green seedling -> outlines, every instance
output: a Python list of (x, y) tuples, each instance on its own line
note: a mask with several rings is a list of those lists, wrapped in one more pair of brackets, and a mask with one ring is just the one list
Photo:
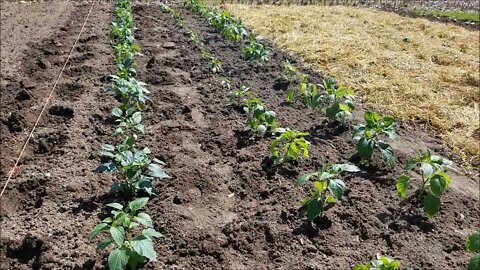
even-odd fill
[(217, 73), (221, 71), (222, 69), (222, 62), (217, 58), (213, 56), (211, 56), (209, 61), (210, 65), (210, 69), (213, 73)]
[(355, 100), (353, 90), (349, 89), (345, 87), (341, 86), (337, 88), (335, 85), (335, 81), (331, 79), (323, 80), (323, 86), (326, 93), (324, 100), (325, 112), (330, 121), (337, 121), (341, 122), (345, 127), (347, 119), (352, 117), (352, 112), (355, 107)]
[(247, 124), (253, 133), (259, 136), (263, 136), (267, 134), (273, 134), (278, 132), (282, 132), (285, 130), (278, 127), (276, 120), (276, 115), (274, 111), (268, 110), (264, 104), (260, 100), (256, 99), (251, 99), (246, 101), (246, 107), (244, 107), (245, 111), (250, 113), (251, 117), (247, 120)]
[(229, 91), (225, 93), (228, 100), (228, 105), (239, 107), (246, 103), (247, 98), (252, 95), (252, 92), (250, 91), (250, 87), (249, 87), (245, 85), (241, 85), (239, 89), (234, 90), (230, 90), (230, 86), (228, 87)]
[(295, 90), (292, 86), (297, 80), (297, 68), (291, 64), (287, 59), (284, 64), (284, 68), (283, 79), (288, 82), (287, 97), (287, 101), (288, 103), (292, 103), (294, 99), (295, 94)]
[[(441, 196), (448, 187), (450, 183), (450, 177), (446, 173), (447, 169), (451, 168), (452, 162), (440, 156), (433, 155), (427, 150), (424, 154), (417, 158), (411, 159), (405, 166), (405, 171), (410, 171), (416, 168), (420, 170), (421, 180), (420, 187), (417, 191), (418, 200), (422, 199), (423, 206), (426, 213), (429, 218), (433, 218), (439, 211), (441, 204)], [(401, 175), (397, 180), (396, 186), (398, 194), (402, 199), (406, 198), (408, 189), (412, 178), (406, 175)]]
[(115, 146), (107, 144), (102, 145), (102, 150), (100, 153), (101, 156), (108, 157), (110, 160), (97, 168), (97, 172), (120, 172), (125, 177), (126, 181), (125, 183), (114, 183), (111, 189), (112, 194), (121, 191), (122, 191), (128, 194), (137, 194), (141, 192), (144, 192), (149, 195), (154, 195), (151, 181), (156, 178), (161, 179), (170, 178), (165, 172), (162, 166), (166, 164), (165, 163), (155, 158), (151, 160), (148, 156), (152, 152), (146, 147), (140, 150), (128, 150), (132, 148), (129, 141), (125, 143)]
[(307, 214), (307, 218), (312, 222), (317, 216), (322, 217), (325, 210), (332, 206), (343, 197), (346, 187), (345, 183), (340, 178), (340, 174), (343, 172), (357, 172), (361, 170), (357, 166), (348, 164), (335, 164), (333, 165), (328, 165), (324, 166), (318, 171), (313, 173), (309, 173), (302, 176), (297, 180), (296, 185), (301, 185), (311, 180), (313, 181), (314, 190), (311, 194), (309, 198), (304, 199), (301, 201), (302, 207), (306, 208)]
[(296, 161), (303, 156), (304, 158), (308, 158), (308, 149), (310, 144), (304, 137), (310, 134), (307, 132), (303, 132), (292, 130), (286, 130), (272, 142), (269, 149), (271, 154), (271, 156), (274, 160), (276, 165), (280, 165), (286, 162)]
[(121, 78), (127, 79), (136, 75), (135, 65), (134, 58), (140, 52), (140, 48), (137, 44), (123, 43), (119, 43), (114, 46), (115, 59), (117, 66), (117, 70), (116, 75)]
[[(308, 81), (308, 74), (302, 74), (300, 80), (300, 82), (298, 86), (298, 91), (300, 96), (302, 96), (304, 104), (311, 109), (316, 109), (322, 105), (322, 95), (319, 93), (317, 85)], [(293, 100), (293, 95), (291, 99)]]
[(140, 123), (142, 119), (141, 112), (135, 110), (135, 108), (131, 108), (124, 111), (118, 107), (113, 109), (112, 114), (117, 117), (116, 121), (118, 126), (112, 136), (124, 135), (129, 136), (133, 136), (139, 133), (144, 133), (144, 125)]
[[(134, 270), (149, 261), (156, 261), (157, 254), (153, 245), (153, 238), (159, 238), (164, 236), (153, 228), (153, 222), (151, 218), (148, 214), (139, 211), (147, 204), (149, 198), (139, 198), (129, 203), (126, 207), (119, 203), (113, 203), (107, 204), (107, 207), (112, 208), (111, 217), (107, 217), (99, 224), (95, 227), (89, 236), (89, 240), (92, 241), (101, 233), (109, 233), (109, 235), (97, 244), (97, 248), (102, 251), (113, 244), (114, 248), (110, 253), (108, 257), (109, 270), (120, 270), (129, 269)], [(138, 231), (140, 226), (144, 227), (140, 234)]]
[(399, 269), (400, 265), (400, 261), (396, 260), (377, 254), (377, 258), (376, 260), (372, 260), (370, 264), (364, 264), (358, 265), (352, 270), (395, 270)]
[(137, 80), (134, 78), (123, 79), (123, 78), (113, 75), (112, 77), (114, 84), (113, 90), (118, 100), (122, 103), (119, 108), (125, 111), (131, 108), (135, 108), (137, 110), (143, 110), (147, 102), (151, 102), (147, 95), (151, 93), (145, 88), (146, 84)]
[(468, 264), (467, 269), (468, 270), (476, 270), (480, 269), (480, 230), (477, 230), (477, 231), (468, 236), (466, 243), (466, 251), (470, 253), (474, 253)]
[(265, 62), (269, 60), (268, 55), (265, 44), (254, 39), (250, 39), (249, 44), (242, 48), (242, 52), (243, 54), (244, 60), (251, 61), (260, 60), (261, 62)]
[(395, 138), (394, 126), (395, 122), (394, 117), (386, 116), (381, 119), (377, 113), (366, 111), (363, 116), (367, 124), (359, 124), (354, 127), (354, 131), (352, 135), (353, 139), (358, 141), (356, 148), (358, 156), (362, 159), (368, 159), (372, 156), (374, 149), (378, 149), (387, 165), (391, 169), (393, 169), (395, 165), (395, 161), (394, 152), (391, 146), (379, 139), (379, 136), (384, 135), (391, 139)]

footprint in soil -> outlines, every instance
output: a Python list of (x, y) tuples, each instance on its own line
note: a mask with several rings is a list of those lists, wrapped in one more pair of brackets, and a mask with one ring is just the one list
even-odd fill
[(38, 180), (31, 179), (23, 182), (19, 185), (18, 189), (22, 194), (27, 195), (23, 197), (22, 202), (24, 209), (28, 211), (33, 208), (38, 208), (43, 205), (44, 197), (47, 196), (47, 191), (45, 187), (46, 179), (42, 179)]
[[(46, 154), (53, 153), (57, 152), (56, 149), (60, 148), (64, 145), (65, 145), (69, 137), (66, 135), (62, 134), (58, 132), (53, 132), (55, 133), (40, 134), (33, 142), (35, 146), (34, 151), (34, 153), (39, 154)], [(64, 151), (60, 151), (60, 154), (63, 154)]]
[(9, 258), (13, 258), (24, 264), (28, 263), (33, 259), (35, 260), (32, 264), (32, 269), (40, 269), (39, 260), (43, 252), (49, 249), (49, 246), (41, 239), (37, 237), (30, 234), (27, 234), (21, 243), (12, 240), (7, 243), (7, 248), (6, 256)]
[(60, 105), (54, 105), (48, 109), (50, 110), (48, 111), (50, 115), (59, 116), (66, 118), (73, 118), (74, 114), (74, 110), (68, 107), (67, 107)]
[(9, 131), (13, 133), (14, 132), (21, 132), (23, 129), (25, 125), (25, 121), (24, 117), (17, 112), (12, 112), (8, 118), (7, 119), (3, 119), (2, 122), (4, 124), (8, 127)]

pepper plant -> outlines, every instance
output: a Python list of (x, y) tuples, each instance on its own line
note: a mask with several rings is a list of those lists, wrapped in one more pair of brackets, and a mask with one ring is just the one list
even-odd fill
[[(153, 245), (153, 238), (159, 238), (163, 236), (153, 228), (153, 222), (151, 218), (148, 214), (139, 211), (147, 204), (149, 198), (139, 198), (131, 201), (126, 207), (119, 203), (113, 203), (107, 204), (107, 207), (112, 208), (111, 217), (107, 217), (99, 224), (95, 227), (89, 236), (89, 240), (92, 241), (101, 233), (109, 233), (109, 235), (97, 244), (97, 248), (102, 251), (113, 244), (114, 248), (110, 253), (108, 257), (109, 270), (123, 270), (127, 268), (133, 270), (149, 261), (156, 261), (156, 252)], [(140, 233), (139, 228), (141, 226), (145, 228)]]
[(358, 156), (362, 159), (370, 159), (374, 150), (378, 149), (387, 165), (391, 170), (395, 165), (395, 160), (393, 148), (389, 145), (378, 138), (383, 135), (391, 139), (395, 138), (394, 126), (395, 122), (394, 117), (386, 116), (382, 118), (375, 112), (365, 111), (364, 116), (366, 124), (359, 124), (354, 127), (354, 131), (352, 135), (353, 139), (358, 141), (356, 148)]
[(326, 93), (323, 101), (325, 108), (326, 114), (330, 121), (340, 121), (344, 125), (346, 125), (346, 119), (352, 117), (352, 111), (355, 107), (355, 100), (353, 90), (347, 88), (343, 86), (336, 87), (334, 79), (323, 80), (323, 86)]
[(310, 143), (303, 137), (309, 135), (309, 132), (304, 132), (293, 130), (286, 130), (279, 135), (271, 144), (269, 149), (272, 157), (277, 165), (280, 165), (286, 162), (296, 161), (303, 156), (304, 158), (308, 158), (308, 150)]
[[(428, 150), (423, 154), (416, 158), (411, 159), (405, 166), (405, 170), (408, 171), (418, 168), (420, 173), (420, 186), (417, 192), (418, 199), (422, 199), (423, 208), (429, 218), (433, 218), (439, 211), (441, 204), (441, 196), (448, 187), (450, 183), (450, 177), (446, 172), (448, 168), (451, 168), (452, 162), (438, 155), (432, 155)], [(401, 175), (397, 180), (396, 186), (398, 194), (402, 199), (406, 198), (408, 189), (412, 178), (406, 175)]]
[(268, 110), (264, 104), (260, 100), (256, 99), (251, 99), (246, 101), (247, 106), (244, 107), (245, 111), (250, 113), (251, 117), (247, 121), (248, 126), (253, 133), (259, 136), (263, 136), (266, 134), (272, 134), (284, 131), (284, 129), (278, 127), (276, 120), (276, 114), (274, 111)]
[(117, 136), (123, 134), (127, 136), (132, 136), (138, 133), (144, 133), (144, 125), (140, 123), (142, 119), (141, 112), (137, 111), (136, 112), (136, 108), (130, 108), (124, 111), (118, 107), (115, 107), (111, 113), (116, 117), (117, 127), (112, 136)]
[(151, 153), (148, 147), (138, 150), (129, 150), (128, 145), (121, 144), (116, 146), (105, 144), (102, 147), (101, 155), (109, 158), (110, 160), (97, 168), (97, 172), (112, 172), (119, 171), (126, 179), (125, 183), (114, 183), (111, 189), (111, 192), (117, 192), (122, 191), (127, 194), (137, 194), (141, 192), (144, 192), (149, 195), (154, 195), (154, 194), (151, 182), (154, 178), (164, 179), (169, 177), (165, 172), (162, 167), (165, 163), (155, 158), (151, 160), (148, 156)]
[(232, 105), (236, 107), (240, 107), (244, 104), (245, 104), (248, 97), (252, 95), (252, 93), (249, 86), (245, 85), (242, 84), (238, 89), (233, 90), (232, 91), (230, 86), (228, 83), (228, 86), (224, 86), (227, 88), (226, 97), (228, 100), (228, 105)]
[(305, 207), (307, 211), (307, 218), (312, 222), (317, 216), (322, 217), (325, 210), (332, 206), (343, 197), (346, 187), (345, 183), (340, 178), (341, 172), (357, 172), (361, 170), (357, 166), (348, 164), (335, 164), (331, 165), (329, 164), (321, 167), (317, 172), (305, 174), (297, 180), (296, 185), (301, 185), (313, 179), (313, 185), (314, 189), (309, 198), (304, 199), (301, 201), (302, 207)]
[(477, 230), (477, 231), (468, 236), (466, 243), (466, 248), (467, 252), (473, 253), (473, 255), (468, 264), (467, 269), (468, 270), (476, 270), (480, 269), (480, 230)]
[(400, 261), (389, 258), (385, 256), (380, 256), (378, 253), (376, 259), (371, 261), (370, 265), (368, 264), (361, 264), (356, 266), (353, 270), (395, 270), (399, 269), (400, 265)]
[(127, 110), (131, 108), (142, 111), (145, 107), (146, 103), (150, 101), (150, 99), (147, 95), (151, 93), (145, 88), (146, 84), (131, 77), (127, 79), (112, 75), (114, 86), (113, 90), (117, 99), (122, 103), (119, 108), (123, 110)]
[(242, 48), (242, 52), (244, 59), (244, 60), (251, 61), (260, 60), (261, 62), (265, 62), (269, 60), (268, 55), (265, 44), (256, 40), (254, 39), (256, 38), (251, 38), (248, 44)]

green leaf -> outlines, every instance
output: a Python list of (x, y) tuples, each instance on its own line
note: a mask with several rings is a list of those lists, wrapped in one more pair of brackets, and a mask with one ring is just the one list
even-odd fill
[(135, 112), (132, 116), (133, 121), (135, 124), (139, 124), (141, 122), (142, 118), (141, 113), (139, 112)]
[(345, 184), (342, 180), (338, 179), (332, 179), (331, 181), (330, 179), (329, 185), (328, 187), (330, 191), (337, 200), (340, 200), (342, 197), (346, 189), (346, 185)]
[(408, 161), (404, 168), (404, 169), (408, 171), (409, 170), (413, 170), (411, 169), (415, 168), (418, 163), (417, 159), (412, 159)]
[(447, 185), (445, 178), (442, 176), (444, 175), (436, 174), (432, 176), (431, 177), (429, 181), (430, 185), (430, 187), (432, 192), (435, 196), (440, 197), (444, 191), (446, 189)]
[(480, 231), (477, 231), (468, 236), (466, 243), (466, 250), (469, 252), (480, 252)]
[(423, 202), (424, 209), (428, 217), (431, 218), (435, 217), (435, 216), (439, 210), (441, 205), (440, 198), (437, 197), (429, 193), (424, 197)]
[(314, 186), (319, 192), (323, 192), (327, 187), (327, 182), (325, 181), (315, 181), (314, 184)]
[(154, 237), (159, 238), (164, 236), (159, 232), (158, 232), (155, 230), (151, 228), (146, 228), (148, 229), (144, 229), (142, 232), (143, 235), (149, 237)]
[(357, 172), (362, 171), (357, 166), (349, 164), (334, 164), (332, 167), (332, 169), (336, 171), (337, 173), (346, 172)]
[(364, 118), (368, 125), (372, 126), (375, 125), (376, 122), (380, 121), (380, 118), (377, 113), (368, 111), (367, 110), (364, 114)]
[(108, 144), (103, 144), (101, 147), (102, 150), (111, 152), (115, 151), (115, 146)]
[(116, 244), (120, 247), (122, 246), (124, 242), (125, 232), (123, 227), (112, 227), (114, 226), (110, 227), (110, 232), (113, 239)]
[(156, 259), (156, 253), (154, 249), (152, 240), (149, 238), (143, 235), (139, 235), (132, 240), (132, 246), (133, 248), (138, 254), (147, 258), (151, 261), (155, 261)]
[(323, 203), (316, 199), (310, 201), (307, 206), (307, 216), (308, 220), (312, 221), (316, 217), (323, 211)]
[(295, 93), (293, 89), (291, 88), (289, 88), (287, 92), (287, 102), (289, 103), (293, 102), (294, 97)]
[(375, 144), (373, 140), (365, 139), (366, 138), (362, 138), (358, 141), (357, 146), (357, 152), (359, 156), (363, 159), (369, 159), (372, 155), (374, 148), (374, 147)]
[(139, 213), (135, 218), (134, 216), (134, 220), (147, 227), (153, 227), (153, 223), (151, 218), (148, 214), (144, 213)]
[(317, 174), (315, 173), (310, 173), (303, 175), (299, 178), (295, 184), (296, 186), (301, 185), (308, 181), (309, 181), (309, 179), (313, 176)]
[(153, 177), (164, 179), (165, 178), (170, 178), (170, 176), (166, 174), (161, 166), (157, 164), (151, 163), (148, 167), (149, 171), (149, 175)]
[(112, 114), (117, 117), (120, 118), (122, 116), (123, 112), (120, 108), (116, 107), (112, 110)]
[(144, 207), (147, 203), (149, 198), (147, 197), (143, 197), (145, 198), (140, 198), (136, 199), (133, 201), (129, 203), (129, 207), (131, 211), (136, 211)]
[(112, 237), (108, 237), (98, 243), (97, 245), (97, 249), (102, 250), (106, 248), (111, 244), (113, 243), (113, 241)]
[(379, 140), (378, 145), (380, 150), (383, 158), (384, 160), (387, 164), (388, 168), (393, 169), (395, 166), (395, 160), (393, 148), (390, 145), (380, 141)]
[(89, 241), (91, 241), (100, 233), (109, 229), (110, 225), (109, 225), (105, 223), (101, 223), (97, 225), (96, 225), (91, 233), (90, 233), (89, 237)]
[(402, 199), (406, 198), (408, 189), (410, 182), (410, 177), (409, 177), (405, 175), (401, 175), (397, 180), (396, 184), (396, 188), (399, 195)]
[(123, 211), (123, 205), (122, 205), (119, 203), (110, 203), (105, 206), (116, 209), (121, 211), (122, 209)]
[(428, 177), (432, 175), (433, 173), (433, 167), (432, 165), (428, 163), (422, 162), (421, 164), (421, 168), (420, 168), (424, 176)]
[(358, 265), (352, 270), (368, 270), (370, 269), (369, 266), (365, 265)]
[(478, 253), (474, 255), (470, 260), (467, 267), (467, 270), (476, 270), (480, 269), (480, 253)]
[(111, 270), (124, 270), (127, 265), (129, 258), (127, 254), (127, 250), (124, 248), (117, 248), (111, 252), (108, 258), (108, 262), (109, 268)]

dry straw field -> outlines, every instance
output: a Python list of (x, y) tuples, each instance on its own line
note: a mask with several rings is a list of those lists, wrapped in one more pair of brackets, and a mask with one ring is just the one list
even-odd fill
[(437, 132), (453, 150), (461, 154), (465, 160), (478, 165), (480, 127), (479, 126), (479, 33), (456, 25), (434, 22), (423, 19), (405, 17), (392, 13), (362, 8), (339, 6), (281, 6), (228, 4), (224, 7), (244, 21), (244, 23), (282, 48), (302, 57), (307, 64), (320, 71), (336, 77), (341, 84), (348, 84), (358, 92), (367, 104), (381, 111), (391, 113), (402, 120), (414, 120), (426, 124)]

